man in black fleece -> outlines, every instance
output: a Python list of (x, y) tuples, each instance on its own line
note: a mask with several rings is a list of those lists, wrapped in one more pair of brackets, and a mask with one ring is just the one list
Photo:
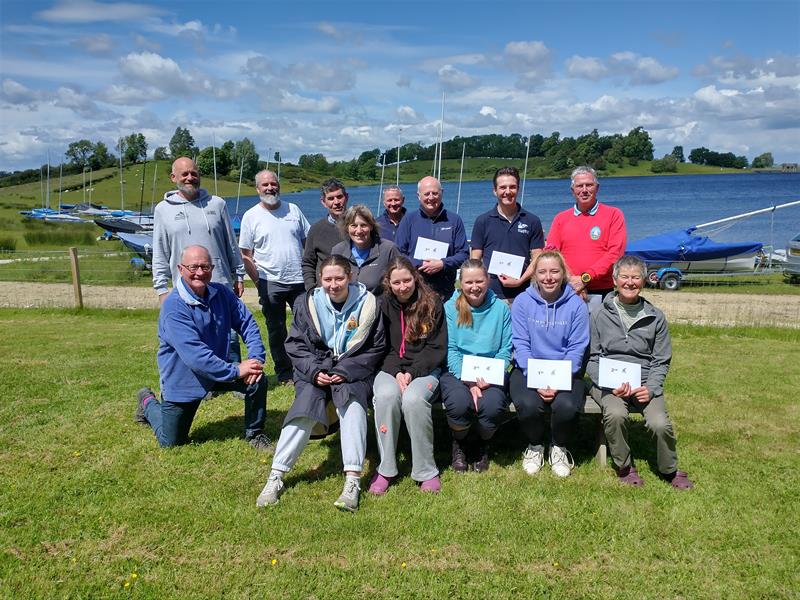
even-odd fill
[(344, 184), (337, 178), (333, 177), (323, 182), (321, 189), (321, 203), (328, 211), (328, 215), (315, 223), (310, 228), (306, 239), (302, 261), (302, 269), (305, 288), (307, 291), (317, 286), (317, 267), (320, 262), (329, 256), (334, 245), (343, 240), (336, 222), (341, 218), (346, 208), (348, 197)]

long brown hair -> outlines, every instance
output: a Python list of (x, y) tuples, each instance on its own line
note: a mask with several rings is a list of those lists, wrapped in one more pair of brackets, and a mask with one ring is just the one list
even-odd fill
[(437, 304), (436, 300), (438, 297), (428, 285), (407, 257), (400, 255), (390, 261), (383, 280), (383, 286), (386, 293), (391, 294), (390, 278), (393, 271), (404, 269), (409, 271), (414, 279), (416, 296), (414, 300), (403, 306), (403, 310), (406, 327), (405, 339), (409, 342), (416, 342), (424, 336), (430, 333), (435, 325)]
[[(473, 323), (471, 307), (462, 291), (456, 299), (455, 304), (457, 311), (457, 325), (463, 327), (467, 327), (471, 328)], [(463, 272), (467, 269), (481, 269), (488, 280), (488, 272), (482, 260), (480, 259), (469, 258), (460, 266), (460, 278), (463, 278)]]

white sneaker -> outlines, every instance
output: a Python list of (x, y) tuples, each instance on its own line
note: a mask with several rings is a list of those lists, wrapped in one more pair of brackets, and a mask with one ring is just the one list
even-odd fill
[(551, 470), (553, 474), (559, 477), (566, 477), (570, 475), (572, 469), (575, 465), (569, 451), (562, 447), (553, 445), (550, 449), (549, 460), (551, 466)]
[(256, 502), (257, 507), (263, 507), (269, 505), (274, 505), (278, 503), (281, 495), (284, 491), (284, 483), (281, 477), (274, 475), (270, 475), (263, 489), (259, 495)]
[(540, 445), (536, 446), (529, 444), (523, 454), (522, 467), (525, 472), (530, 475), (534, 475), (538, 473), (544, 464), (544, 451), (543, 446)]
[(335, 507), (343, 511), (354, 512), (358, 509), (359, 503), (360, 487), (358, 478), (347, 477), (345, 481), (342, 493), (334, 503)]

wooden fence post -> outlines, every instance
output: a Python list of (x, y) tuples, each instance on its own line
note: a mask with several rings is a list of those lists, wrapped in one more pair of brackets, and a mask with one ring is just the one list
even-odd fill
[(75, 300), (75, 307), (83, 309), (83, 303), (81, 285), (80, 280), (77, 247), (70, 247), (69, 251), (71, 266), (72, 278)]

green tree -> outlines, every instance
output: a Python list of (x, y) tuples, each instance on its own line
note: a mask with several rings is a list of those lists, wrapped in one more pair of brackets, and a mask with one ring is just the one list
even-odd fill
[(634, 158), (640, 160), (653, 160), (653, 145), (648, 132), (643, 127), (639, 126), (630, 131), (625, 137), (624, 142), (623, 155), (629, 159)]
[(155, 149), (154, 154), (154, 160), (168, 160), (169, 156), (166, 147), (160, 146)]
[(706, 147), (701, 147), (692, 149), (689, 154), (689, 161), (693, 164), (706, 164), (707, 157), (710, 151)]
[(675, 158), (677, 162), (684, 163), (685, 161), (683, 146), (678, 145), (673, 148), (671, 155)]
[(89, 166), (96, 170), (104, 167), (113, 166), (116, 160), (114, 156), (110, 154), (108, 148), (104, 143), (99, 141), (95, 144), (93, 153), (89, 160)]
[(327, 172), (329, 168), (328, 162), (324, 155), (320, 153), (313, 154), (304, 154), (299, 157), (298, 161), (298, 165), (304, 168), (320, 172)]
[(232, 164), (238, 169), (241, 165), (241, 171), (243, 179), (253, 179), (259, 168), (259, 156), (252, 141), (247, 138), (243, 139), (235, 143), (232, 153)]
[(191, 157), (197, 154), (198, 149), (193, 138), (188, 129), (179, 127), (177, 127), (169, 143), (170, 154), (173, 159), (176, 159), (182, 156), (186, 156)]
[(123, 160), (126, 164), (130, 164), (145, 160), (146, 157), (147, 145), (145, 137), (142, 133), (134, 133), (122, 138), (117, 145), (117, 150), (121, 153)]
[(766, 152), (754, 158), (752, 162), (752, 168), (769, 168), (774, 166), (774, 161), (773, 156), (771, 152)]
[(213, 176), (214, 172), (214, 156), (213, 158), (214, 149), (210, 146), (201, 150), (198, 154), (196, 159), (196, 163), (199, 173), (203, 176)]
[(84, 167), (88, 166), (90, 159), (94, 153), (95, 149), (95, 145), (88, 139), (83, 139), (76, 142), (70, 143), (65, 154), (72, 164)]
[(651, 164), (651, 171), (654, 173), (677, 172), (678, 159), (672, 154), (667, 154), (661, 159), (653, 160)]

